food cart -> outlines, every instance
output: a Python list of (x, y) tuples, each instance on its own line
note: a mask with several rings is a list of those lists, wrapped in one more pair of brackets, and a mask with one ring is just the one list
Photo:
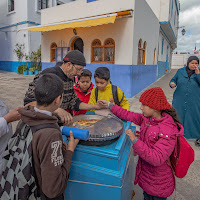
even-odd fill
[[(135, 127), (130, 125), (132, 124), (127, 121), (122, 121), (123, 125), (122, 128), (121, 133), (118, 133), (118, 136), (108, 143), (106, 139), (103, 139), (105, 143), (97, 144), (99, 146), (94, 146), (94, 141), (90, 140), (90, 142), (93, 142), (92, 145), (83, 144), (79, 144), (76, 148), (74, 153), (68, 182), (67, 187), (65, 191), (65, 199), (68, 200), (130, 200), (132, 199), (134, 176), (134, 172), (133, 151), (131, 147), (131, 142), (129, 138), (124, 131), (131, 128), (134, 133)], [(107, 135), (109, 138), (110, 136), (108, 133)]]

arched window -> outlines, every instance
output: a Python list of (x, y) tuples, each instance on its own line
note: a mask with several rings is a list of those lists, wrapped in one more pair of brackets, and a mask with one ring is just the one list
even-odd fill
[(101, 45), (101, 41), (99, 39), (95, 39), (92, 43), (92, 57), (91, 62), (101, 62), (103, 59), (103, 47)]
[(112, 63), (114, 63), (115, 57), (115, 43), (113, 39), (111, 38), (107, 39), (106, 39), (103, 46), (102, 45), (100, 40), (98, 39), (93, 40), (92, 44), (91, 53), (91, 62)]
[(142, 39), (140, 39), (138, 45), (138, 65), (142, 64), (142, 56), (143, 58), (142, 53)]
[(156, 57), (156, 47), (154, 50), (154, 58), (153, 63), (155, 66), (156, 61), (155, 63), (156, 59), (155, 61)]
[(51, 45), (50, 54), (50, 61), (52, 62), (56, 62), (56, 47), (57, 47), (56, 43), (52, 43)]
[(113, 39), (109, 38), (110, 39), (106, 39), (104, 43), (104, 60), (105, 62), (109, 62), (114, 63), (115, 46), (115, 43)]
[(146, 62), (146, 40), (143, 45), (143, 50), (142, 48), (143, 53), (142, 64), (145, 64)]

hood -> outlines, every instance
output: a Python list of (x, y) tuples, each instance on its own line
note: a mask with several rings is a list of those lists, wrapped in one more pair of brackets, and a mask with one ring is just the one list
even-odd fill
[[(79, 93), (83, 93), (80, 88), (78, 83), (77, 82), (74, 86), (74, 90)], [(90, 94), (94, 86), (94, 85), (91, 81), (91, 84), (86, 94), (84, 95), (86, 95)]]
[(25, 123), (31, 126), (42, 124), (51, 123), (55, 123), (57, 122), (57, 118), (55, 116), (51, 116), (38, 112), (35, 111), (33, 106), (28, 106), (23, 108), (18, 111), (21, 115), (21, 120)]
[(178, 127), (175, 123), (173, 119), (169, 114), (165, 113), (162, 114), (163, 117), (161, 119), (151, 118), (153, 119), (148, 118), (151, 125), (159, 125), (161, 132), (164, 132), (169, 131), (169, 134), (175, 135), (174, 134), (177, 136), (182, 136), (184, 134), (184, 130), (183, 126), (179, 123), (178, 122)]

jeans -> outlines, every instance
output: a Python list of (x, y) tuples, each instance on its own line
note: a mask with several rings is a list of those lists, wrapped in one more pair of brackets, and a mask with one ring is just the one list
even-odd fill
[(144, 200), (167, 200), (167, 198), (160, 197), (152, 196), (148, 194), (144, 191), (143, 193), (144, 197)]

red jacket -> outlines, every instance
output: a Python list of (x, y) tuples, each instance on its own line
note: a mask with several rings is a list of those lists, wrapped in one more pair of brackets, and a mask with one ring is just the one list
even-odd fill
[[(91, 84), (86, 94), (82, 92), (80, 88), (78, 83), (77, 82), (74, 86), (74, 90), (80, 100), (85, 103), (88, 103), (90, 98), (91, 92), (94, 86), (94, 85), (91, 81)], [(77, 115), (84, 114), (88, 111), (86, 110), (81, 110), (79, 111), (73, 111), (73, 116)]]

